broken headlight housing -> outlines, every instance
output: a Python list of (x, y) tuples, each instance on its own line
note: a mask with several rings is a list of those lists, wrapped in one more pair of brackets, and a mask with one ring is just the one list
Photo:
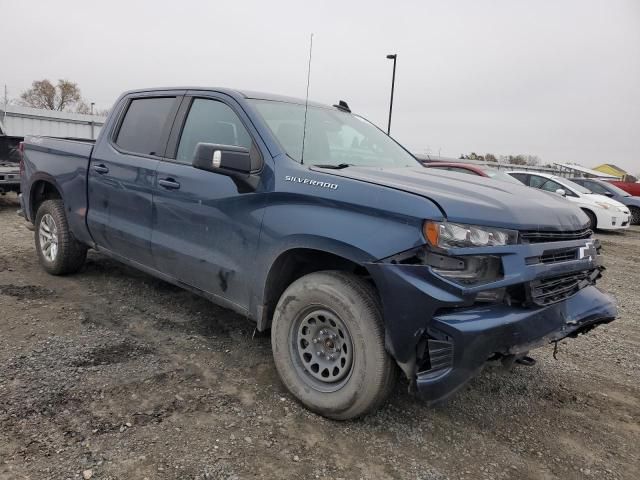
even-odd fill
[(440, 249), (477, 247), (496, 246), (503, 246), (517, 243), (518, 239), (518, 232), (513, 230), (446, 222), (441, 222), (425, 221), (423, 228), (423, 232), (425, 237), (431, 246)]
[(503, 277), (503, 273), (501, 257), (493, 255), (477, 255), (451, 256), (433, 252), (429, 252), (426, 256), (425, 263), (431, 267), (434, 273), (446, 279), (454, 282), (463, 286), (477, 286), (497, 281)]
[(450, 249), (512, 245), (518, 242), (518, 232), (513, 230), (446, 222), (425, 221), (423, 228), (423, 232), (430, 248), (426, 256), (426, 264), (430, 265), (434, 273), (444, 278), (460, 285), (470, 287), (483, 285), (500, 280), (504, 276), (501, 257), (496, 255), (459, 255), (453, 256), (446, 253)]

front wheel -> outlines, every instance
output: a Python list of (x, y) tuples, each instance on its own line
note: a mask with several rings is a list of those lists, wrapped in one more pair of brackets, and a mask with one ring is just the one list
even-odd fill
[(35, 224), (35, 245), (41, 264), (46, 271), (54, 275), (61, 275), (77, 271), (84, 263), (87, 251), (87, 247), (76, 240), (69, 229), (62, 200), (46, 200), (38, 207)]
[(272, 325), (272, 347), (276, 368), (286, 388), (309, 409), (324, 416), (338, 420), (353, 419), (376, 409), (385, 401), (392, 389), (397, 375), (397, 366), (384, 348), (384, 328), (381, 310), (375, 291), (367, 282), (352, 274), (336, 271), (323, 271), (309, 274), (297, 280), (288, 287), (280, 299), (275, 312)]
[(631, 224), (635, 225), (639, 225), (640, 223), (640, 208), (636, 207), (631, 207)]

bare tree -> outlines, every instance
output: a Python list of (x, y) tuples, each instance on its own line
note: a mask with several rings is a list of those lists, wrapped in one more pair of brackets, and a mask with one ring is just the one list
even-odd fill
[[(526, 165), (535, 166), (540, 164), (540, 157), (533, 155), (527, 155), (520, 154), (516, 155), (504, 155), (500, 156), (500, 161), (509, 163), (515, 165)], [(491, 162), (498, 162), (498, 158), (494, 154), (488, 153), (484, 155), (479, 155), (472, 151), (470, 154), (461, 154), (459, 159), (475, 160)]]
[(44, 109), (61, 111), (68, 110), (77, 105), (83, 103), (80, 90), (77, 84), (68, 80), (60, 79), (55, 87), (48, 79), (38, 81), (34, 81), (31, 88), (22, 93), (20, 97), (23, 104), (27, 106)]
[(527, 163), (526, 159), (524, 155), (519, 154), (520, 155), (509, 155), (505, 158), (510, 164), (517, 165), (526, 165)]
[(75, 110), (76, 113), (86, 114), (90, 114), (91, 112), (91, 108), (85, 101), (81, 100), (81, 101), (77, 103)]
[(87, 104), (84, 100), (82, 100), (76, 104), (75, 113), (87, 114), (91, 114), (99, 116), (107, 116), (109, 112), (109, 109), (100, 109), (94, 108), (92, 112), (91, 106)]
[(540, 163), (540, 159), (538, 156), (534, 155), (527, 155), (526, 158), (526, 164), (532, 166), (536, 166)]

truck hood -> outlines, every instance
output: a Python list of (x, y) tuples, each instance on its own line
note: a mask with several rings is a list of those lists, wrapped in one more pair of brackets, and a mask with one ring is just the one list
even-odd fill
[(368, 167), (350, 167), (339, 170), (312, 167), (312, 169), (324, 173), (392, 188), (424, 197), (437, 204), (449, 221), (522, 230), (563, 231), (575, 231), (587, 228), (588, 219), (581, 209), (558, 195), (519, 185), (468, 174), (418, 167), (390, 168)]

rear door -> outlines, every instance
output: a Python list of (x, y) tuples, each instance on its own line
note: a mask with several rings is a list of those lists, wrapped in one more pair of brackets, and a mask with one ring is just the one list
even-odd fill
[(154, 197), (154, 214), (152, 240), (152, 247), (156, 268), (193, 287), (226, 299), (242, 307), (247, 306), (249, 301), (248, 280), (251, 276), (266, 199), (262, 184), (254, 191), (246, 191), (238, 187), (230, 177), (194, 168), (192, 162), (196, 144), (202, 142), (251, 148), (255, 144), (259, 150), (266, 151), (248, 118), (235, 102), (223, 95), (210, 94), (206, 96), (185, 96), (172, 132), (166, 159), (160, 162), (158, 169), (158, 183)]
[(181, 99), (174, 91), (166, 94), (155, 93), (126, 98), (121, 104), (121, 114), (111, 133), (96, 146), (90, 162), (88, 178), (88, 193), (89, 205), (87, 221), (92, 236), (97, 245), (119, 256), (146, 266), (153, 266), (151, 250), (152, 199), (159, 160), (164, 156), (169, 132)]

